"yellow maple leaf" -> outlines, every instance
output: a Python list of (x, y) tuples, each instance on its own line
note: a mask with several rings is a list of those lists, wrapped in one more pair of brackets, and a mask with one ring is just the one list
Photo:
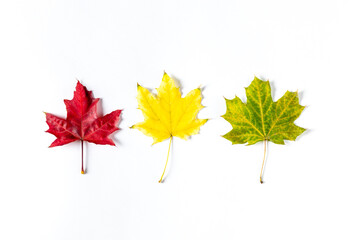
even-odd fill
[(208, 119), (198, 119), (197, 116), (198, 112), (203, 108), (201, 101), (202, 97), (200, 87), (191, 91), (183, 98), (182, 97), (179, 89), (172, 78), (164, 72), (163, 78), (159, 88), (157, 88), (157, 95), (152, 94), (149, 90), (143, 87), (138, 84), (137, 91), (137, 97), (139, 108), (142, 112), (144, 117), (144, 122), (141, 122), (134, 125), (130, 128), (138, 129), (146, 135), (152, 137), (154, 141), (153, 144), (163, 141), (170, 138), (168, 156), (163, 174), (159, 182), (161, 182), (167, 165), (172, 139), (175, 136), (187, 140), (190, 135), (198, 134), (201, 125), (203, 125)]

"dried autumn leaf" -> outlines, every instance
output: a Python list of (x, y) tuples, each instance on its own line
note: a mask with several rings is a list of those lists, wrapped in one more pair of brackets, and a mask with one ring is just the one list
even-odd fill
[(56, 136), (57, 138), (49, 147), (61, 146), (78, 140), (82, 141), (81, 142), (82, 162), (81, 173), (85, 173), (83, 166), (83, 140), (97, 144), (106, 145), (111, 145), (115, 146), (113, 140), (109, 138), (110, 134), (120, 129), (117, 126), (120, 120), (120, 116), (121, 110), (116, 110), (104, 116), (98, 117), (97, 114), (97, 105), (100, 99), (98, 98), (93, 98), (92, 91), (88, 91), (78, 80), (74, 96), (72, 100), (64, 100), (67, 111), (67, 118), (65, 119), (61, 118), (49, 113), (46, 113), (46, 122), (50, 128), (46, 132), (50, 133)]
[(137, 89), (138, 94), (137, 97), (139, 108), (142, 112), (144, 117), (144, 122), (138, 123), (132, 126), (131, 128), (137, 129), (146, 135), (152, 137), (154, 141), (153, 144), (163, 141), (170, 138), (169, 149), (164, 171), (159, 182), (162, 182), (168, 161), (171, 143), (174, 136), (185, 140), (190, 136), (198, 133), (201, 125), (203, 125), (208, 119), (197, 119), (197, 114), (203, 107), (201, 104), (201, 92), (200, 88), (195, 89), (190, 92), (183, 98), (181, 98), (181, 94), (179, 89), (175, 84), (174, 80), (164, 73), (162, 81), (160, 86), (157, 90), (158, 95), (153, 95), (149, 90), (139, 85)]
[(297, 126), (293, 123), (300, 115), (305, 107), (300, 105), (297, 92), (291, 92), (287, 91), (277, 102), (273, 102), (271, 94), (271, 89), (269, 81), (263, 81), (255, 77), (250, 86), (246, 88), (247, 103), (243, 103), (238, 96), (231, 100), (226, 99), (227, 112), (222, 117), (232, 125), (233, 129), (223, 136), (234, 144), (244, 144), (251, 145), (264, 140), (264, 156), (260, 176), (260, 182), (263, 183), (262, 178), (263, 167), (266, 154), (266, 142), (270, 141), (277, 144), (284, 144), (284, 140), (290, 140), (294, 141), (299, 135), (303, 133), (306, 129)]

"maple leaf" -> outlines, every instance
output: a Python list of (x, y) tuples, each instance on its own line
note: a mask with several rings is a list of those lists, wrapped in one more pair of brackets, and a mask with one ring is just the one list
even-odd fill
[(232, 125), (233, 129), (223, 136), (234, 144), (244, 144), (251, 145), (264, 140), (264, 158), (260, 175), (260, 182), (263, 183), (262, 178), (263, 167), (266, 154), (266, 143), (270, 141), (277, 144), (284, 144), (284, 140), (290, 140), (295, 141), (296, 138), (306, 130), (294, 124), (294, 121), (298, 118), (305, 107), (300, 105), (297, 92), (291, 92), (287, 91), (278, 101), (274, 102), (271, 95), (271, 89), (269, 81), (263, 81), (255, 77), (250, 86), (246, 88), (247, 103), (243, 103), (237, 96), (231, 100), (225, 98), (227, 108), (226, 112), (222, 117)]
[(138, 92), (137, 97), (139, 108), (142, 112), (144, 117), (144, 122), (138, 123), (132, 126), (131, 128), (140, 130), (144, 134), (153, 138), (155, 144), (170, 138), (168, 154), (164, 170), (159, 182), (161, 182), (165, 172), (168, 161), (171, 143), (174, 136), (187, 140), (190, 135), (198, 134), (201, 125), (203, 125), (208, 119), (197, 119), (197, 114), (203, 107), (201, 104), (201, 92), (200, 87), (191, 91), (183, 98), (181, 98), (181, 94), (179, 89), (175, 84), (174, 80), (171, 78), (164, 72), (161, 84), (159, 88), (157, 88), (157, 96), (153, 94), (147, 89), (138, 84), (137, 91)]
[(66, 104), (67, 115), (66, 119), (61, 118), (49, 113), (46, 113), (46, 122), (50, 128), (46, 132), (53, 134), (57, 138), (49, 147), (61, 146), (75, 141), (80, 140), (81, 142), (82, 162), (81, 173), (85, 173), (83, 166), (83, 141), (91, 142), (96, 144), (107, 145), (111, 145), (115, 146), (113, 140), (109, 138), (109, 135), (120, 129), (117, 126), (120, 120), (120, 116), (121, 110), (116, 110), (104, 116), (98, 117), (97, 114), (97, 105), (100, 99), (93, 97), (92, 91), (88, 91), (78, 80), (72, 101), (70, 100), (64, 100), (65, 106)]

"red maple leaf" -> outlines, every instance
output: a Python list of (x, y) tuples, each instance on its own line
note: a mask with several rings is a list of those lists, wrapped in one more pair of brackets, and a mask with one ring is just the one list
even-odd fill
[(109, 145), (115, 146), (113, 140), (109, 138), (110, 134), (120, 129), (117, 126), (120, 120), (120, 116), (121, 110), (116, 110), (104, 116), (100, 117), (97, 116), (97, 104), (100, 99), (92, 97), (92, 91), (88, 91), (78, 80), (72, 101), (70, 100), (64, 100), (65, 106), (66, 104), (67, 115), (66, 119), (61, 118), (49, 113), (46, 113), (46, 122), (50, 128), (46, 132), (50, 133), (56, 136), (57, 138), (49, 147), (61, 146), (78, 140), (81, 140), (82, 160), (81, 174), (85, 173), (83, 166), (83, 141), (91, 142), (96, 144)]

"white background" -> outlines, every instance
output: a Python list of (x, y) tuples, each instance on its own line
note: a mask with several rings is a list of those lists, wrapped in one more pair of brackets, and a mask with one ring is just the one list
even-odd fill
[[(360, 210), (359, 181), (359, 72), (360, 60), (359, 5), (357, 1), (183, 1), (71, 1), (9, 1), (0, 2), (0, 96), (1, 100), (0, 201), (0, 239), (70, 240), (75, 239), (175, 240), (224, 239), (359, 239)], [(270, 143), (263, 185), (258, 182), (263, 152), (262, 142), (253, 146), (234, 145), (220, 136), (231, 130), (231, 125), (220, 117), (226, 110), (224, 98), (232, 98), (236, 95), (246, 101), (244, 88), (250, 84), (255, 75), (270, 82), (274, 100), (280, 98), (287, 90), (300, 92), (300, 104), (308, 106), (296, 123), (309, 130), (294, 142), (287, 142), (285, 146)], [(164, 69), (181, 83), (183, 95), (200, 84), (203, 88), (203, 103), (206, 107), (199, 114), (199, 118), (210, 118), (199, 134), (186, 141), (175, 138), (171, 154), (168, 174), (164, 184), (157, 183), (165, 164), (168, 141), (151, 146), (152, 139), (128, 127), (143, 119), (136, 102), (136, 83), (154, 90), (160, 83)], [(104, 113), (123, 108), (120, 130), (114, 135), (117, 147), (86, 144), (87, 174), (80, 175), (80, 142), (54, 148), (47, 148), (55, 137), (44, 132), (47, 128), (43, 111), (66, 117), (63, 99), (71, 99), (76, 85), (76, 78), (102, 99), (101, 104)]]

